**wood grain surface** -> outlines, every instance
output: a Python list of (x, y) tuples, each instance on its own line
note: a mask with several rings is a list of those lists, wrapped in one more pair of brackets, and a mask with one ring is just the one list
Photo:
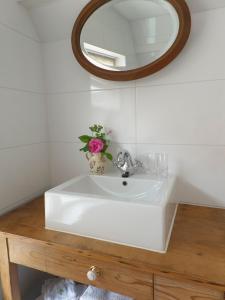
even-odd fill
[[(31, 247), (42, 248), (42, 244), (47, 245), (51, 247), (56, 246), (62, 250), (68, 249), (85, 257), (92, 257), (93, 260), (108, 261), (119, 269), (125, 266), (130, 270), (136, 272), (142, 272), (150, 275), (154, 274), (187, 281), (191, 280), (195, 283), (200, 283), (210, 288), (221, 291), (225, 291), (225, 210), (221, 209), (184, 205), (180, 205), (178, 211), (169, 247), (166, 254), (161, 254), (139, 249), (83, 237), (53, 231), (45, 229), (44, 216), (44, 203), (43, 198), (39, 198), (0, 218), (0, 230), (3, 236), (9, 239), (9, 244), (12, 239), (23, 239), (30, 240)], [(34, 255), (32, 265), (40, 269), (46, 269), (46, 265), (39, 262), (38, 257)], [(19, 256), (13, 261), (19, 264)], [(48, 261), (48, 268), (51, 268), (51, 261)], [(10, 255), (16, 255), (15, 252), (10, 251)]]
[(189, 283), (172, 279), (163, 278), (163, 277), (156, 276), (155, 279), (154, 284), (155, 282), (154, 289), (154, 296), (155, 294), (154, 300), (224, 300), (224, 292), (218, 291), (213, 289), (207, 288), (204, 286), (197, 284)]
[(6, 300), (21, 300), (19, 285), (19, 281), (18, 277), (17, 266), (9, 261), (8, 250), (7, 240), (4, 236), (3, 238), (0, 234), (0, 270), (1, 270), (0, 274), (3, 299)]
[[(110, 258), (101, 257), (94, 254), (87, 254), (75, 249), (71, 249), (70, 247), (44, 242), (39, 242), (24, 238), (9, 238), (9, 253), (10, 261), (19, 264), (46, 272), (58, 276), (69, 279), (89, 285), (89, 284), (125, 295), (130, 296), (135, 299), (146, 300), (153, 300), (153, 275), (141, 271), (131, 270), (129, 266), (125, 266), (110, 260)], [(96, 266), (101, 271), (99, 276), (95, 281), (91, 282), (87, 279), (87, 273), (92, 266)]]

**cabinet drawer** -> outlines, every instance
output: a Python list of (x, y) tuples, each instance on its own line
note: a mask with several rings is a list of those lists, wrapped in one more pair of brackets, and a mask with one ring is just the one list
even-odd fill
[[(82, 251), (68, 247), (45, 243), (35, 243), (25, 239), (20, 240), (14, 239), (9, 239), (9, 246), (10, 260), (15, 263), (24, 265), (32, 268), (33, 267), (54, 275), (74, 280), (75, 281), (112, 291), (131, 297), (137, 300), (153, 300), (153, 275), (151, 274), (131, 269), (129, 265), (123, 264), (117, 258), (94, 253), (91, 251)], [(87, 279), (87, 273), (93, 265), (94, 265), (99, 273), (95, 281), (91, 281)]]
[(224, 300), (224, 292), (219, 291), (200, 285), (202, 284), (188, 283), (183, 281), (179, 281), (171, 279), (164, 278), (159, 276), (155, 276), (154, 285), (154, 290), (155, 300), (194, 300), (192, 299), (199, 300)]
[[(102, 260), (98, 257), (97, 259), (94, 255), (87, 256), (75, 253), (71, 251), (60, 249), (55, 249), (47, 259), (46, 264), (47, 272), (55, 274), (66, 278), (70, 278), (76, 281), (94, 285), (98, 287), (123, 294), (134, 298), (138, 300), (153, 300), (153, 276), (142, 272), (132, 270), (124, 266), (120, 266), (116, 263), (110, 260), (110, 258)], [(100, 273), (96, 280), (90, 282), (87, 278), (87, 273), (93, 265), (95, 266)]]

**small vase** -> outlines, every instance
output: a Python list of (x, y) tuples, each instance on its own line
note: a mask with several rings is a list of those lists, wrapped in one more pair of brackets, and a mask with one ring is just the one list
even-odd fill
[(104, 156), (100, 153), (95, 154), (87, 153), (86, 156), (89, 162), (90, 169), (90, 173), (93, 175), (103, 175), (105, 171), (105, 164), (106, 160)]

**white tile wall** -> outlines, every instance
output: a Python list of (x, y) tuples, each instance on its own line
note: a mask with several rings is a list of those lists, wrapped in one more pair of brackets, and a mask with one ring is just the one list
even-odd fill
[(97, 121), (103, 123), (114, 131), (113, 139), (114, 143), (113, 152), (119, 147), (127, 148), (139, 156), (152, 151), (165, 151), (169, 153), (170, 171), (176, 172), (179, 176), (176, 189), (178, 198), (183, 202), (225, 207), (225, 189), (223, 181), (225, 177), (225, 113), (225, 64), (223, 58), (225, 51), (225, 41), (222, 29), (225, 25), (225, 9), (221, 8), (194, 14), (192, 32), (191, 37), (186, 47), (176, 60), (163, 70), (147, 78), (128, 83), (108, 82), (91, 76), (78, 65), (73, 56), (69, 39), (45, 43), (43, 48), (48, 96), (48, 105), (51, 146), (51, 170), (52, 184), (54, 185), (83, 172), (87, 171), (87, 162), (79, 151), (75, 149), (80, 144), (75, 144), (77, 135), (87, 132), (88, 125)]
[(79, 149), (81, 145), (77, 143), (67, 142), (61, 142), (63, 143), (57, 142), (52, 142), (50, 148), (50, 153), (51, 173), (51, 177), (52, 185), (56, 186), (57, 185), (76, 176), (83, 174), (88, 171), (88, 167), (85, 156), (80, 154)]
[(190, 83), (186, 83), (178, 85), (157, 86), (147, 87), (137, 87), (137, 141), (140, 143), (163, 144), (194, 144), (225, 145), (225, 119), (224, 115), (225, 101), (225, 80), (217, 81)]
[(2, 0), (0, 3), (0, 38), (1, 42), (0, 69), (0, 168), (0, 213), (1, 213), (17, 204), (29, 199), (33, 196), (42, 193), (49, 185), (47, 119), (47, 108), (43, 82), (43, 66), (41, 48), (34, 28), (26, 10), (13, 0)]
[(47, 134), (46, 109), (46, 101), (45, 97), (41, 94), (28, 92), (24, 92), (16, 90), (1, 88), (0, 93), (0, 149), (11, 147), (36, 143), (47, 142), (48, 140)]
[(129, 89), (120, 89), (96, 91), (53, 95), (48, 95), (49, 127), (51, 141), (73, 141), (77, 142), (78, 138), (77, 137), (85, 133), (91, 124), (99, 123), (104, 124), (106, 128), (113, 128), (112, 140), (117, 142), (126, 143), (135, 143), (135, 89), (131, 88)]
[(41, 195), (48, 187), (48, 147), (47, 143), (39, 143), (31, 145), (4, 149), (0, 151), (0, 171), (1, 169), (0, 178), (1, 204), (2, 211), (6, 211), (4, 210), (10, 208), (15, 204), (20, 203), (24, 200), (29, 200), (38, 195)]
[(0, 36), (1, 44), (0, 67), (0, 87), (5, 87), (38, 92), (43, 92), (43, 85), (42, 60), (39, 43), (21, 34), (16, 32), (0, 23)]

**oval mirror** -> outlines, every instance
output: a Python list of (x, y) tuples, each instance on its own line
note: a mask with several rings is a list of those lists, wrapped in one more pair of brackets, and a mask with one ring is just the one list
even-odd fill
[(181, 52), (187, 41), (190, 33), (191, 23), (190, 12), (186, 3), (184, 0), (92, 0), (82, 11), (75, 23), (72, 35), (72, 46), (74, 54), (79, 63), (89, 72), (104, 79), (121, 81), (124, 80), (133, 80), (147, 76), (158, 71), (170, 63)]

